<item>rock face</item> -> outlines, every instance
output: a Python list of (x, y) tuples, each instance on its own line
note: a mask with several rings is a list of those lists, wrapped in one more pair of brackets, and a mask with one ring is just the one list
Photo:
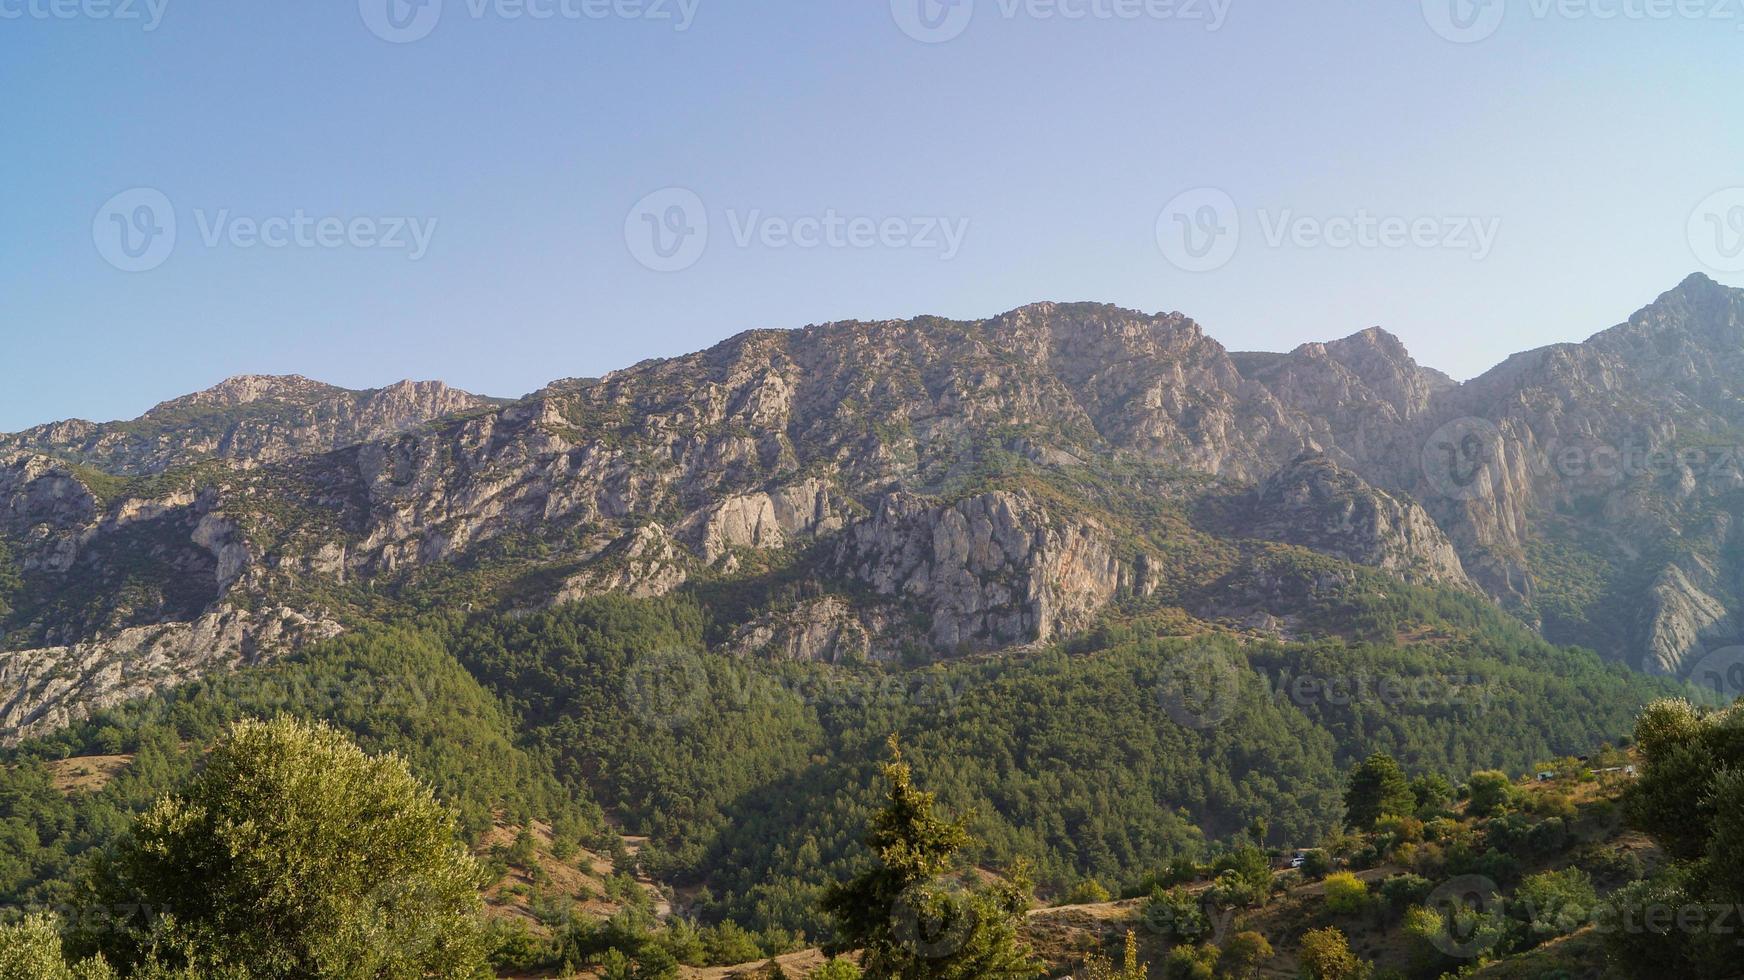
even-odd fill
[(930, 625), (927, 640), (944, 651), (988, 649), (1047, 640), (1085, 626), (1131, 577), (1128, 568), (1116, 558), (1104, 530), (1093, 522), (1059, 520), (1025, 495), (1000, 492), (973, 497), (951, 505), (935, 505), (901, 493), (882, 499), (871, 519), (852, 526), (838, 547), (836, 562), (850, 576), (869, 585), (878, 595), (911, 597), (926, 611)]
[(110, 637), (71, 645), (0, 653), (0, 730), (11, 739), (38, 732), (49, 732), (87, 717), (93, 712), (148, 693), (167, 684), (182, 683), (218, 671), (259, 662), (267, 653), (335, 636), (341, 631), (336, 623), (312, 621), (291, 610), (283, 608), (255, 614), (224, 607), (190, 622), (126, 629)]
[(687, 557), (659, 524), (651, 524), (636, 529), (610, 545), (582, 572), (569, 577), (553, 599), (554, 603), (570, 602), (594, 596), (616, 593), (636, 598), (651, 598), (667, 595), (687, 580)]
[(1254, 492), (1251, 506), (1245, 514), (1248, 531), (1259, 537), (1298, 545), (1355, 563), (1384, 569), (1408, 581), (1472, 589), (1455, 548), (1439, 527), (1416, 502), (1379, 491), (1319, 453), (1304, 453), (1266, 481)]
[[(0, 438), (0, 648), (24, 657), (13, 669), (28, 697), (0, 737), (142, 687), (95, 668), (76, 686), (55, 686), (24, 665), (151, 657), (133, 631), (162, 629), (195, 638), (163, 649), (156, 684), (265, 656), (338, 623), (366, 619), (453, 574), (475, 574), (481, 607), (527, 609), (599, 595), (707, 594), (731, 613), (726, 645), (745, 654), (825, 660), (940, 657), (1054, 641), (1130, 603), (1289, 632), (1304, 607), (1365, 580), (1355, 564), (1433, 587), (1481, 591), (1558, 641), (1586, 643), (1641, 669), (1677, 673), (1744, 621), (1744, 294), (1695, 276), (1621, 325), (1587, 340), (1520, 354), (1463, 385), (1416, 364), (1396, 338), (1376, 329), (1282, 353), (1230, 353), (1180, 313), (1149, 315), (1096, 304), (1036, 304), (982, 321), (847, 322), (744, 333), (698, 354), (646, 363), (596, 379), (565, 379), (509, 404), (426, 383), (353, 393), (299, 378), (239, 378), (123, 423), (64, 422)], [(239, 610), (284, 608), (321, 627), (301, 630), (200, 626)], [(1330, 555), (1312, 562), (1270, 540)]]
[[(1680, 675), (1710, 649), (1730, 644), (1738, 636), (1737, 627), (1724, 603), (1694, 583), (1676, 564), (1666, 567), (1650, 589), (1648, 599), (1647, 650), (1641, 665), (1648, 672), (1675, 676)], [(1711, 589), (1714, 578), (1713, 570), (1700, 563), (1700, 577)]]
[(70, 458), (117, 475), (144, 475), (215, 458), (251, 466), (388, 437), (440, 417), (491, 406), (494, 402), (435, 382), (404, 381), (381, 390), (351, 391), (296, 376), (240, 376), (202, 392), (165, 402), (132, 422), (99, 424), (76, 420), (49, 424), (12, 435), (0, 435), (0, 449), (36, 452)]
[(879, 617), (857, 613), (843, 598), (831, 596), (803, 602), (786, 612), (771, 615), (741, 627), (728, 645), (728, 649), (741, 655), (766, 657), (770, 659), (838, 663), (870, 660), (882, 652), (884, 659), (890, 659), (888, 646), (875, 647), (875, 635), (888, 632), (888, 624)]
[(771, 491), (731, 496), (697, 513), (689, 523), (689, 534), (705, 562), (712, 563), (729, 556), (734, 549), (779, 550), (796, 539), (840, 530), (846, 523), (845, 511), (849, 507), (824, 480), (813, 478)]

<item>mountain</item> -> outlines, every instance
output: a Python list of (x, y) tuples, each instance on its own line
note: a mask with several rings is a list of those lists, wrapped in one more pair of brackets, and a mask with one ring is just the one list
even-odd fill
[(1378, 329), (1280, 354), (1229, 352), (1181, 313), (1149, 315), (1104, 305), (1041, 303), (973, 323), (932, 318), (752, 331), (690, 356), (644, 363), (597, 379), (563, 380), (509, 403), (425, 383), (355, 393), (298, 378), (238, 378), (123, 423), (63, 422), (0, 438), (1, 734), (49, 730), (94, 708), (216, 670), (262, 662), (345, 630), (441, 607), (524, 612), (601, 595), (699, 597), (717, 620), (709, 644), (753, 657), (914, 664), (1046, 645), (1136, 617), (1166, 614), (1191, 632), (1287, 639), (1358, 635), (1332, 611), (1358, 596), (1384, 597), (1395, 583), (1490, 601), (1555, 642), (1581, 644), (1647, 672), (1677, 675), (1734, 638), (1744, 602), (1739, 422), (1744, 421), (1744, 294), (1696, 275), (1625, 322), (1588, 340), (1519, 354), (1463, 385), (1416, 363), (1396, 338)]
[(227, 460), (243, 466), (266, 464), (301, 454), (317, 453), (370, 440), (389, 437), (436, 418), (500, 404), (436, 382), (404, 381), (384, 389), (355, 392), (296, 376), (238, 376), (205, 391), (164, 402), (133, 421), (103, 424), (74, 420), (48, 424), (10, 435), (0, 434), (0, 452), (11, 450), (51, 455), (123, 476), (151, 474), (208, 460)]

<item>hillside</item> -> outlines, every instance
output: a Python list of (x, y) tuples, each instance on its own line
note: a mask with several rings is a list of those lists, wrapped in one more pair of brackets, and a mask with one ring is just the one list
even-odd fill
[[(1724, 465), (1735, 418), (1744, 295), (1694, 277), (1623, 325), (1586, 342), (1520, 355), (1465, 385), (1416, 365), (1396, 340), (1378, 329), (1284, 354), (1229, 353), (1181, 314), (1151, 316), (1104, 306), (1037, 304), (985, 321), (846, 323), (744, 334), (702, 353), (550, 386), (507, 404), (423, 384), (352, 393), (300, 379), (242, 378), (112, 426), (50, 426), (0, 441), (0, 738), (4, 738), (0, 904), (58, 908), (146, 807), (194, 775), (232, 721), (281, 715), (334, 724), (366, 752), (395, 752), (459, 817), (458, 832), (492, 872), (486, 891), (498, 968), (527, 976), (645, 954), (691, 970), (725, 971), (790, 953), (796, 971), (820, 963), (803, 952), (836, 928), (822, 906), (830, 885), (860, 866), (886, 737), (898, 732), (943, 806), (971, 817), (974, 868), (1025, 866), (1040, 899), (1057, 904), (1100, 888), (1137, 896), (1165, 869), (1339, 838), (1348, 773), (1373, 752), (1391, 753), (1411, 776), (1460, 783), (1486, 769), (1520, 773), (1625, 736), (1643, 706), (1669, 693), (1716, 705), (1741, 692), (1726, 648), (1738, 602), (1740, 484)], [(1304, 884), (1255, 917), (1287, 965), (1318, 894)], [(1078, 943), (1126, 913), (1100, 907), (1033, 917), (1039, 944)], [(1341, 922), (1367, 960), (1403, 962), (1396, 924)]]
[(1376, 329), (1284, 354), (1229, 353), (1182, 314), (1147, 315), (1105, 306), (1037, 304), (989, 320), (844, 323), (742, 334), (706, 352), (550, 386), (515, 403), (496, 403), (432, 384), (351, 393), (301, 379), (241, 378), (121, 424), (63, 423), (0, 439), (0, 673), (7, 681), (0, 736), (39, 732), (160, 686), (263, 661), (344, 631), (442, 606), (525, 611), (598, 594), (707, 596), (720, 621), (710, 647), (770, 657), (914, 664), (1024, 648), (1081, 635), (1106, 620), (1170, 610), (1203, 632), (1257, 632), (1288, 640), (1351, 634), (1314, 610), (1363, 581), (1363, 569), (1456, 592), (1477, 592), (1556, 643), (1579, 643), (1648, 673), (1684, 675), (1735, 640), (1744, 480), (1738, 465), (1738, 350), (1744, 346), (1744, 295), (1696, 275), (1620, 326), (1585, 341), (1521, 354), (1465, 385), (1416, 364), (1396, 339)]

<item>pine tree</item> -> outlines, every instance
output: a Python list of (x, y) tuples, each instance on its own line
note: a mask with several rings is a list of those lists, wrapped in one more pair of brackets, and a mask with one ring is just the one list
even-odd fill
[(936, 814), (934, 795), (916, 788), (895, 736), (889, 740), (890, 760), (880, 768), (889, 788), (887, 805), (872, 818), (866, 840), (877, 864), (851, 880), (832, 886), (823, 907), (838, 923), (838, 938), (829, 951), (864, 950), (862, 969), (870, 980), (1030, 980), (1040, 972), (1017, 939), (1017, 928), (1029, 906), (1027, 877), (1021, 869), (1006, 882), (973, 888), (963, 884), (956, 875), (958, 854), (973, 843), (964, 820), (950, 821)]
[(1358, 830), (1370, 830), (1381, 817), (1391, 815), (1410, 815), (1416, 811), (1416, 799), (1402, 770), (1392, 757), (1383, 753), (1376, 753), (1368, 758), (1351, 773), (1345, 798), (1348, 825)]

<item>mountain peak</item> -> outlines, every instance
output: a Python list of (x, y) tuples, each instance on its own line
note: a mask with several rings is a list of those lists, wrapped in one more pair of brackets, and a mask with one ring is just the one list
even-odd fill
[(305, 402), (342, 393), (343, 389), (298, 375), (266, 375), (244, 374), (231, 377), (211, 387), (161, 403), (146, 413), (147, 417), (161, 412), (195, 408), (233, 408), (261, 401)]

